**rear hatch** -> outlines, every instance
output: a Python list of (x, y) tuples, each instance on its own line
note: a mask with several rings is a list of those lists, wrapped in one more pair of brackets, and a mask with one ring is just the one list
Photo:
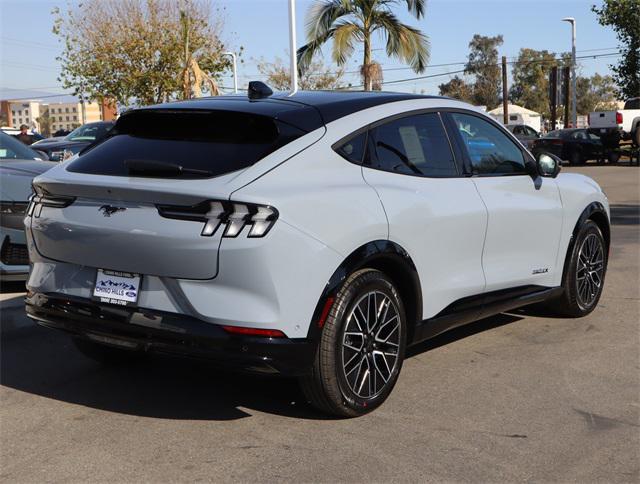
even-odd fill
[(223, 230), (205, 234), (207, 209), (215, 210), (215, 201), (226, 202), (233, 191), (248, 181), (241, 174), (252, 168), (259, 177), (258, 161), (277, 158), (287, 145), (306, 145), (305, 136), (314, 126), (297, 124), (294, 120), (301, 109), (309, 109), (292, 103), (270, 102), (275, 106), (257, 108), (238, 101), (210, 102), (219, 109), (193, 109), (190, 103), (134, 111), (121, 116), (110, 136), (69, 162), (61, 165), (35, 180), (34, 185), (37, 195), (32, 204), (29, 222), (36, 249), (43, 256), (54, 260), (116, 271), (189, 279), (209, 279), (217, 276), (217, 256)]

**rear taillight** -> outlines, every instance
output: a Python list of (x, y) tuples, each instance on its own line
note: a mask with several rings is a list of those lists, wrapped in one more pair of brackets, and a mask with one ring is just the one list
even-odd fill
[(192, 206), (157, 205), (158, 212), (163, 217), (172, 219), (196, 221), (205, 223), (201, 232), (201, 236), (209, 237), (214, 235), (220, 226), (224, 226), (222, 237), (237, 237), (242, 231), (245, 226), (250, 226), (247, 236), (251, 238), (263, 237), (268, 233), (278, 217), (278, 212), (274, 207), (249, 203), (213, 200), (208, 200)]
[(623, 124), (623, 114), (620, 112), (616, 112), (616, 124)]
[(29, 204), (26, 212), (27, 216), (39, 217), (43, 207), (64, 208), (70, 205), (75, 201), (76, 197), (60, 195), (54, 195), (46, 192), (41, 189), (34, 187), (35, 194), (32, 195), (29, 199)]
[(557, 140), (552, 140), (551, 143), (552, 145), (561, 146), (563, 145), (563, 141), (559, 139), (555, 139)]
[(252, 336), (260, 337), (279, 338), (286, 338), (286, 335), (282, 331), (273, 329), (252, 328), (244, 327), (233, 326), (223, 325), (222, 328), (228, 333), (233, 335)]

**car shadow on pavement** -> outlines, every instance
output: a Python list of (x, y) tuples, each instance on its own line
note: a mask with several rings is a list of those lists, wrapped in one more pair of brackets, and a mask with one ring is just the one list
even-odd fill
[[(295, 379), (290, 379), (233, 373), (221, 370), (205, 361), (149, 356), (138, 362), (118, 367), (105, 367), (86, 358), (77, 351), (67, 335), (43, 328), (27, 320), (21, 308), (13, 307), (5, 311), (7, 320), (25, 318), (20, 324), (6, 325), (3, 317), (0, 339), (0, 383), (6, 387), (55, 400), (102, 410), (137, 416), (168, 419), (209, 420), (232, 420), (249, 417), (256, 412), (260, 412), (294, 418), (326, 420), (331, 418), (314, 410), (306, 401)], [(407, 357), (427, 352), (440, 346), (522, 319), (515, 316), (499, 315), (451, 331), (410, 349)]]
[(611, 214), (611, 225), (640, 225), (640, 205), (636, 204), (613, 204), (610, 206)]

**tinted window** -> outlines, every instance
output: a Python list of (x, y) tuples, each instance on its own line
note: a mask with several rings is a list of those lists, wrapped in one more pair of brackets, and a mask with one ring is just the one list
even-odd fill
[(537, 136), (537, 132), (532, 128), (528, 126), (524, 126), (525, 133), (530, 136)]
[(336, 152), (348, 160), (358, 164), (362, 163), (366, 147), (367, 134), (366, 131), (352, 138), (340, 146), (336, 148)]
[(68, 171), (106, 175), (128, 176), (133, 165), (177, 166), (182, 167), (179, 174), (148, 169), (146, 176), (136, 169), (136, 176), (164, 177), (175, 176), (192, 178), (213, 177), (248, 167), (284, 145), (306, 133), (301, 130), (267, 116), (227, 111), (192, 111), (186, 112), (147, 110), (124, 115), (118, 121), (114, 130), (106, 139), (86, 151), (68, 166)]
[(39, 154), (26, 146), (20, 141), (2, 132), (0, 135), (0, 160), (5, 159), (27, 159), (31, 160), (40, 156)]
[[(104, 137), (113, 126), (111, 123), (91, 123), (79, 127), (66, 136), (66, 139), (70, 141), (93, 141)], [(68, 115), (65, 120), (69, 121)]]
[(458, 174), (447, 136), (438, 113), (428, 113), (398, 119), (379, 126), (372, 130), (371, 134), (376, 156), (372, 157), (371, 167), (397, 173), (435, 177), (445, 177), (454, 176)]
[(625, 110), (636, 109), (640, 109), (640, 98), (634, 98), (629, 100), (625, 103), (624, 108)]
[(579, 140), (586, 140), (588, 139), (585, 131), (577, 131), (573, 133), (572, 138)]
[(525, 162), (523, 153), (507, 135), (491, 123), (477, 116), (458, 113), (451, 113), (457, 127), (464, 146), (469, 156), (475, 173), (482, 174), (504, 174), (525, 173)]

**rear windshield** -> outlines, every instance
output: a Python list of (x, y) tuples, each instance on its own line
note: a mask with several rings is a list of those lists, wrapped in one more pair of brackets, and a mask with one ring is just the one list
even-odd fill
[[(228, 111), (191, 111), (165, 110), (142, 110), (123, 115), (107, 138), (82, 153), (78, 159), (70, 163), (67, 169), (73, 172), (118, 176), (132, 176), (202, 178), (218, 176), (251, 166), (269, 154), (306, 133), (302, 130), (268, 116)], [(158, 166), (180, 168), (175, 170), (157, 170)], [(135, 175), (130, 171), (135, 167)]]
[(625, 110), (636, 109), (640, 109), (640, 98), (633, 98), (628, 100), (625, 104), (624, 108)]

